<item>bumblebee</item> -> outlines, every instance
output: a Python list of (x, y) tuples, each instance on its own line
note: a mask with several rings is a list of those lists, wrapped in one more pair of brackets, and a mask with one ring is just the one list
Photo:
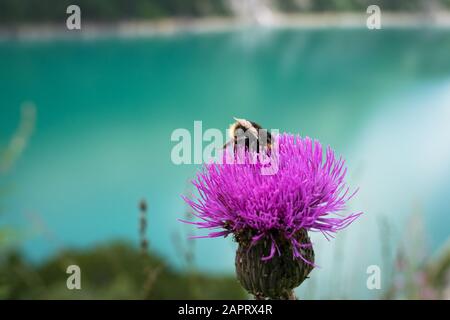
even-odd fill
[(234, 118), (235, 122), (229, 126), (229, 132), (230, 140), (224, 145), (224, 149), (231, 145), (232, 145), (235, 149), (237, 145), (244, 145), (247, 150), (259, 152), (262, 150), (266, 150), (269, 151), (271, 147), (273, 138), (271, 134), (265, 129), (261, 126), (255, 122), (244, 119)]

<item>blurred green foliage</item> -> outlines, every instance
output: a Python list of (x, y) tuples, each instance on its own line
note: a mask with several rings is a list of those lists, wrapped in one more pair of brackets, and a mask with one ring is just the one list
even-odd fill
[(431, 299), (450, 300), (450, 244), (443, 247), (439, 255), (433, 259), (429, 259), (424, 261), (414, 261), (400, 254), (400, 250), (397, 254), (394, 272), (394, 276), (388, 289), (381, 298), (390, 300), (397, 299), (411, 299), (416, 300)]
[[(0, 145), (0, 214), (3, 209), (3, 204), (2, 200), (9, 191), (9, 186), (4, 184), (4, 177), (11, 169), (24, 151), (34, 130), (36, 119), (36, 108), (34, 104), (30, 102), (24, 102), (21, 107), (21, 116), (19, 124), (12, 136), (5, 145)], [(0, 226), (0, 246), (6, 244), (12, 237), (13, 232), (6, 226)]]
[(437, 8), (450, 8), (450, 0), (437, 0), (433, 1), (427, 0), (316, 0), (312, 1), (292, 0), (284, 0), (280, 1), (276, 1), (280, 10), (287, 12), (304, 11), (320, 12), (321, 11), (360, 11), (365, 12), (368, 6), (373, 5), (378, 5), (382, 10), (389, 11), (419, 11), (431, 9), (431, 5)]
[[(114, 242), (86, 250), (70, 250), (62, 252), (41, 265), (30, 264), (16, 250), (0, 256), (0, 298), (7, 299), (243, 299), (247, 297), (234, 276), (206, 275), (196, 271), (188, 272), (176, 271), (169, 267), (165, 261), (154, 254), (144, 254), (137, 248), (122, 242)], [(73, 264), (78, 265), (81, 270), (81, 290), (67, 290), (66, 282), (69, 275), (66, 271), (67, 267)]]
[[(391, 270), (385, 276), (389, 285), (382, 295), (382, 299), (442, 299), (446, 300), (450, 299), (450, 239), (436, 252), (433, 255), (427, 244), (427, 232), (424, 222), (424, 218), (420, 208), (416, 208), (416, 212), (409, 217), (405, 223), (405, 230), (407, 230), (400, 240), (399, 245), (394, 252), (387, 251), (387, 246), (382, 246), (383, 256), (393, 256), (393, 261), (383, 267), (383, 270)], [(387, 220), (386, 220), (382, 229), (383, 237), (386, 241), (392, 241), (388, 235), (390, 227)]]
[(2, 0), (0, 3), (0, 23), (10, 24), (28, 22), (63, 22), (67, 19), (66, 8), (70, 5), (74, 4), (80, 6), (82, 13), (82, 19), (89, 21), (104, 21), (104, 22), (128, 19), (151, 19), (167, 17), (194, 17), (210, 15), (225, 15), (230, 14), (224, 0), (136, 0), (132, 1), (126, 0), (22, 0)]
[[(82, 16), (85, 21), (111, 22), (120, 20), (147, 19), (154, 19), (170, 17), (192, 18), (206, 16), (227, 16), (233, 14), (229, 0), (0, 0), (0, 24), (11, 25), (20, 24), (26, 22), (32, 23), (37, 22), (50, 22), (63, 23), (67, 17), (66, 8), (72, 4), (79, 5), (82, 10)], [(300, 12), (345, 11), (365, 11), (368, 6), (374, 4), (380, 6), (382, 10), (391, 11), (420, 11), (432, 9), (450, 9), (450, 0), (437, 0), (433, 1), (425, 0), (316, 0), (312, 1), (302, 0), (273, 0), (273, 7), (283, 12), (291, 13)]]

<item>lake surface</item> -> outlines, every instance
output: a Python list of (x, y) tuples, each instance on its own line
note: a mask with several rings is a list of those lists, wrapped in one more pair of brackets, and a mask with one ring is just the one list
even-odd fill
[[(3, 180), (10, 190), (2, 200), (1, 225), (13, 226), (19, 233), (20, 244), (31, 259), (40, 260), (65, 247), (86, 247), (112, 239), (126, 239), (138, 243), (138, 202), (143, 196), (149, 202), (149, 230), (150, 246), (178, 267), (183, 267), (174, 243), (175, 234), (187, 231), (176, 219), (183, 216), (186, 209), (181, 198), (199, 166), (193, 165), (176, 166), (171, 161), (171, 133), (178, 128), (193, 130), (194, 120), (203, 120), (203, 129), (216, 128), (225, 131), (233, 116), (251, 119), (267, 127), (314, 137), (331, 146), (348, 160), (350, 186), (362, 188), (348, 210), (365, 211), (364, 216), (344, 232), (346, 238), (343, 252), (355, 273), (365, 275), (366, 266), (381, 260), (379, 220), (386, 218), (392, 226), (393, 238), (398, 240), (408, 233), (407, 223), (409, 215), (416, 214), (423, 218), (428, 252), (436, 252), (449, 237), (450, 214), (450, 29), (391, 29), (376, 31), (361, 29), (245, 29), (237, 31), (134, 38), (74, 39), (31, 41), (9, 40), (0, 42), (0, 143), (5, 144), (18, 125), (21, 104), (25, 101), (33, 101), (38, 109), (36, 129), (23, 155)], [(234, 248), (230, 240), (195, 240), (197, 265), (200, 269), (217, 272), (233, 271)], [(334, 262), (326, 262), (339, 242), (324, 242), (318, 234), (319, 263), (326, 272)]]

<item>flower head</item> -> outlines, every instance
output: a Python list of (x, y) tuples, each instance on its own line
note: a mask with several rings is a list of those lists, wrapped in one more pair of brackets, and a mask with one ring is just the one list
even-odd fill
[(252, 244), (268, 239), (272, 242), (270, 250), (263, 260), (269, 260), (278, 252), (281, 241), (290, 243), (293, 256), (307, 262), (302, 255), (304, 248), (310, 244), (300, 243), (298, 235), (301, 230), (322, 232), (327, 237), (347, 226), (362, 213), (351, 214), (346, 216), (339, 214), (345, 207), (346, 203), (356, 192), (350, 194), (344, 180), (346, 173), (343, 158), (337, 158), (330, 146), (324, 151), (320, 142), (290, 134), (279, 134), (275, 138), (278, 166), (278, 171), (272, 175), (265, 175), (261, 173), (262, 162), (252, 161), (255, 155), (248, 151), (244, 151), (244, 161), (239, 161), (237, 157), (231, 162), (205, 164), (193, 182), (198, 190), (199, 196), (191, 199), (183, 198), (195, 210), (194, 214), (200, 221), (189, 222), (201, 228), (221, 230), (210, 233), (203, 237), (213, 237), (226, 236), (231, 233), (239, 240), (241, 235), (245, 234)]

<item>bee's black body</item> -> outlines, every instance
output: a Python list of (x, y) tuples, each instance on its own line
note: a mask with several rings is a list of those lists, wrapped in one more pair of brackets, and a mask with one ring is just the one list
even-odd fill
[[(235, 118), (236, 122), (230, 126), (230, 135), (231, 141), (224, 145), (225, 149), (230, 142), (236, 149), (236, 145), (243, 144), (247, 150), (256, 150), (258, 153), (262, 150), (266, 149), (270, 149), (272, 142), (272, 135), (265, 129), (261, 126), (255, 122), (243, 119), (239, 119)], [(259, 139), (262, 138), (262, 141)]]

